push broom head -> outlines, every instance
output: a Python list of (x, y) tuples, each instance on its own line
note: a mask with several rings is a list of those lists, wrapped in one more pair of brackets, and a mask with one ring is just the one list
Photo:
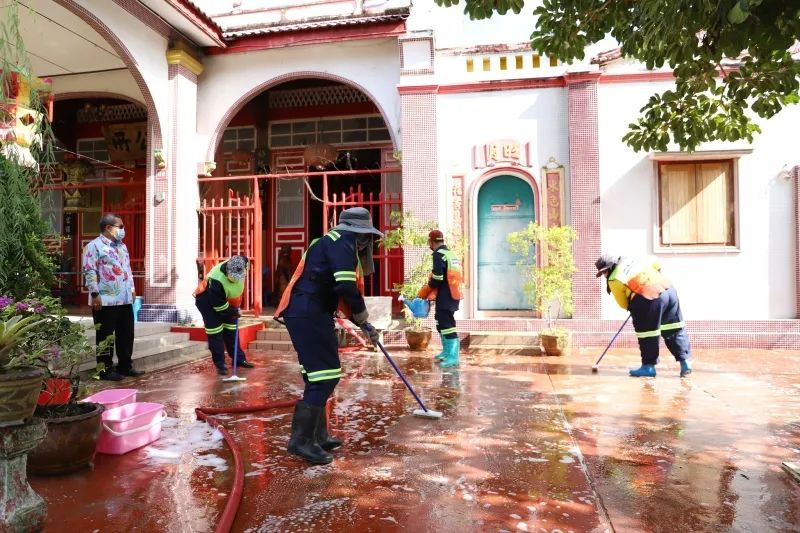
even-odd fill
[(415, 409), (412, 414), (417, 417), (433, 419), (439, 419), (444, 415), (440, 412), (428, 409), (424, 409), (420, 408), (421, 409)]
[(222, 379), (221, 381), (226, 382), (237, 382), (246, 381), (246, 377), (240, 377), (236, 375), (232, 375), (230, 376)]

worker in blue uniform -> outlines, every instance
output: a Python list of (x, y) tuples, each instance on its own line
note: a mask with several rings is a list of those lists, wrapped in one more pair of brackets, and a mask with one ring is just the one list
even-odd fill
[(432, 268), (428, 281), (419, 291), (416, 297), (436, 301), (434, 315), (437, 331), (439, 332), (442, 344), (442, 352), (435, 356), (435, 360), (440, 363), (442, 368), (458, 366), (459, 362), (460, 341), (458, 335), (454, 314), (459, 308), (459, 303), (462, 298), (462, 272), (458, 256), (445, 245), (443, 233), (438, 228), (429, 232), (428, 246), (433, 251)]
[[(236, 255), (213, 267), (200, 283), (194, 293), (197, 307), (203, 317), (205, 330), (212, 359), (219, 375), (227, 375), (228, 371), (225, 361), (225, 349), (227, 348), (229, 358), (234, 359), (237, 323), (240, 316), (239, 309), (244, 288), (244, 281), (248, 266), (248, 260), (245, 256)], [(253, 364), (248, 361), (245, 352), (239, 344), (236, 365), (245, 368), (254, 368)]]
[(642, 363), (640, 368), (628, 371), (631, 377), (656, 377), (656, 364), (659, 359), (659, 337), (663, 337), (667, 347), (680, 366), (680, 377), (688, 377), (692, 372), (691, 349), (677, 293), (671, 282), (662, 274), (660, 263), (604, 254), (596, 260), (597, 277), (605, 276), (607, 293), (613, 295), (619, 306), (630, 312), (639, 345)]
[(369, 210), (358, 207), (343, 211), (339, 217), (339, 223), (324, 236), (312, 242), (298, 265), (275, 312), (275, 318), (285, 324), (299, 359), (300, 371), (305, 384), (303, 399), (296, 404), (292, 422), (291, 435), (287, 451), (316, 464), (329, 464), (334, 458), (327, 452), (342, 445), (342, 441), (329, 435), (325, 405), (342, 375), (333, 315), (337, 309), (362, 329), (374, 344), (378, 339), (378, 333), (368, 321), (369, 316), (363, 297), (363, 277), (374, 272), (372, 256), (373, 237), (384, 235), (373, 227)]

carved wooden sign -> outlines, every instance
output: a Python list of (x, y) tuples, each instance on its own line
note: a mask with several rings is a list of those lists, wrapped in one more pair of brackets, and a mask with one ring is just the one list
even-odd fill
[(473, 146), (473, 168), (478, 169), (496, 166), (499, 164), (507, 164), (519, 166), (529, 166), (530, 154), (530, 143), (521, 143), (516, 140), (505, 139), (495, 141), (482, 145)]

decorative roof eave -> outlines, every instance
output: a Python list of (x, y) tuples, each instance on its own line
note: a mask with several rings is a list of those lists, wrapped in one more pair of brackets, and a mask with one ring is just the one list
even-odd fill
[(165, 0), (168, 5), (178, 12), (187, 20), (216, 43), (220, 47), (226, 47), (223, 32), (219, 26), (190, 0)]
[(340, 17), (328, 17), (313, 19), (297, 22), (267, 25), (262, 24), (229, 28), (223, 34), (224, 38), (229, 41), (244, 37), (269, 34), (298, 32), (339, 27), (366, 25), (405, 21), (409, 15), (409, 9), (402, 9), (395, 12), (378, 15), (371, 15)]
[(214, 55), (240, 53), (280, 48), (309, 45), (315, 45), (348, 41), (371, 39), (397, 38), (406, 33), (405, 21), (394, 21), (382, 23), (318, 28), (301, 31), (271, 33), (246, 36), (229, 42), (226, 48), (205, 48), (206, 55)]

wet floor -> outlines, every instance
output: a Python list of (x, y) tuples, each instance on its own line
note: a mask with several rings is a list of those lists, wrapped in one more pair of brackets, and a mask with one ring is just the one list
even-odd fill
[[(288, 408), (237, 415), (219, 415), (242, 449), (246, 469), (244, 496), (232, 530), (237, 532), (348, 531), (510, 531), (583, 532), (800, 531), (800, 485), (781, 469), (781, 461), (800, 461), (800, 353), (723, 351), (698, 353), (692, 379), (679, 379), (677, 362), (663, 360), (656, 379), (628, 378), (626, 369), (638, 359), (633, 351), (610, 352), (597, 375), (589, 371), (598, 353), (588, 350), (567, 358), (475, 357), (464, 359), (459, 370), (441, 371), (428, 356), (396, 350), (395, 357), (429, 407), (445, 413), (439, 421), (410, 416), (416, 405), (383, 357), (367, 351), (342, 355), (346, 376), (336, 391), (332, 415), (333, 431), (347, 441), (330, 466), (312, 466), (285, 454), (291, 415)], [(58, 478), (31, 478), (32, 487), (50, 504), (47, 531), (213, 531), (232, 486), (233, 461), (219, 434), (195, 419), (194, 407), (255, 404), (298, 397), (302, 389), (295, 358), (285, 354), (252, 352), (258, 368), (240, 372), (249, 379), (242, 383), (220, 383), (208, 360), (131, 381), (140, 391), (138, 400), (164, 403), (168, 415), (159, 442), (123, 456), (98, 455), (93, 469)]]

